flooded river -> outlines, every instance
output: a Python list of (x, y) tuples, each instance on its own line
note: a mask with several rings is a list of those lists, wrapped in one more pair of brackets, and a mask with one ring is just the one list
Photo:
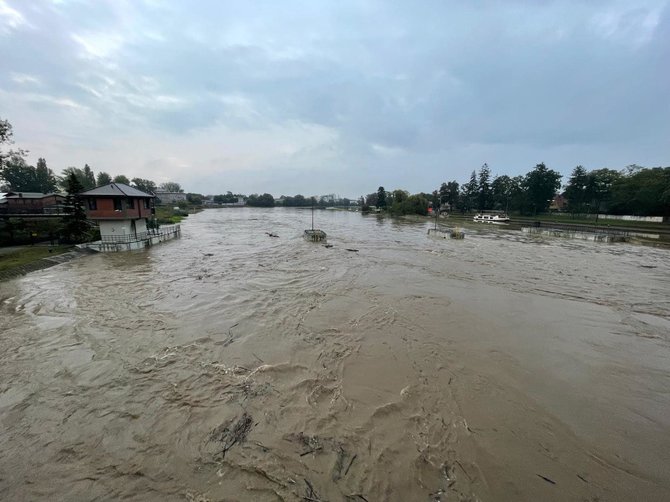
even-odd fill
[(0, 500), (274, 501), (670, 500), (670, 250), (534, 237), (497, 227), (467, 227), (464, 241), (430, 239), (425, 235), (430, 223), (402, 222), (345, 212), (317, 211), (317, 225), (327, 232), (332, 249), (302, 241), (301, 232), (310, 222), (309, 210), (218, 209), (191, 215), (182, 226), (182, 237), (143, 252), (90, 256), (0, 284)]

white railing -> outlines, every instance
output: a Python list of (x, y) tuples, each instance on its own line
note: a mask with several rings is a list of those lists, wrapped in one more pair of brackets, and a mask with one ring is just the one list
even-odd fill
[(180, 233), (180, 225), (168, 225), (166, 226), (162, 226), (157, 229), (151, 229), (147, 231), (134, 234), (116, 235), (105, 235), (101, 236), (101, 241), (104, 243), (129, 243), (148, 240), (155, 237), (161, 238), (164, 237), (170, 237)]

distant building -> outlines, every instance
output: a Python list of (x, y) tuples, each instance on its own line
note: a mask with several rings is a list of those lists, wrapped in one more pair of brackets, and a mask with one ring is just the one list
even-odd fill
[(66, 197), (64, 194), (56, 193), (26, 192), (7, 192), (0, 201), (0, 211), (4, 213), (15, 214), (57, 214), (63, 212), (63, 206)]
[(564, 211), (567, 207), (567, 200), (563, 194), (556, 194), (550, 204), (549, 209), (551, 211)]
[(182, 201), (186, 201), (187, 197), (186, 193), (180, 192), (176, 192), (156, 191), (155, 195), (158, 200), (157, 202), (161, 205), (169, 205), (177, 203)]
[(323, 195), (319, 197), (318, 198), (319, 202), (328, 204), (328, 203), (332, 204), (338, 201), (339, 199), (337, 195), (333, 194), (329, 194), (327, 195)]
[(221, 203), (220, 205), (226, 207), (238, 207), (245, 206), (245, 201), (244, 197), (240, 196), (238, 196), (236, 202)]

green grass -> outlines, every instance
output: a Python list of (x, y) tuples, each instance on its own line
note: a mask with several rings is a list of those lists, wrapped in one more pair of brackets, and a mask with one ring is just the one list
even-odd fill
[[(73, 246), (63, 245), (61, 246), (48, 247), (46, 246), (26, 246), (7, 254), (0, 254), (0, 272), (5, 272), (34, 262), (44, 258), (64, 253), (74, 248)], [(48, 252), (51, 248), (52, 252)]]
[(175, 211), (172, 207), (166, 206), (156, 206), (156, 219), (159, 224), (163, 225), (180, 223), (184, 218), (189, 215), (185, 212), (188, 210), (183, 210)]

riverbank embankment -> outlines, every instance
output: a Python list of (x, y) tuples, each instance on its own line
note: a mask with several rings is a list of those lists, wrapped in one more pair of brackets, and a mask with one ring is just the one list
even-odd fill
[(22, 246), (10, 248), (6, 248), (4, 252), (0, 252), (0, 281), (9, 279), (28, 274), (28, 273), (48, 268), (61, 263), (74, 259), (90, 252), (67, 245), (68, 246)]

